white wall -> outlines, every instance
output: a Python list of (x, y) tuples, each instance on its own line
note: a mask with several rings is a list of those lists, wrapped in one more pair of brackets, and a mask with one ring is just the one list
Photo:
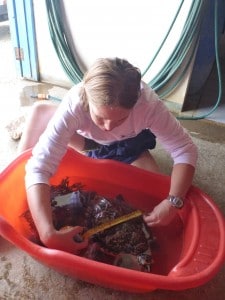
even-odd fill
[[(165, 35), (174, 17), (181, 0), (149, 0), (129, 1), (115, 0), (111, 1), (101, 0), (79, 0), (75, 1), (67, 0), (63, 0), (64, 5), (65, 23), (69, 29), (69, 34), (71, 37), (71, 47), (76, 50), (79, 59), (84, 64), (84, 71), (97, 57), (114, 57), (116, 56), (125, 58), (138, 67), (143, 72), (148, 65), (157, 50)], [(70, 86), (71, 82), (66, 76), (54, 51), (48, 29), (46, 9), (44, 0), (34, 0), (34, 6), (36, 25), (38, 52), (40, 67), (40, 71), (42, 80), (62, 85)], [(193, 0), (186, 0), (182, 13), (179, 17), (174, 28), (158, 58), (144, 78), (146, 81), (150, 81), (157, 73), (164, 64), (172, 50), (176, 47), (176, 43), (180, 37), (181, 31), (191, 4)]]
[(47, 11), (46, 10), (45, 0), (33, 0), (35, 21), (37, 43), (38, 59), (41, 81), (55, 84), (56, 85), (68, 87), (72, 86), (72, 84), (65, 73), (58, 58), (53, 45), (52, 42), (48, 27)]

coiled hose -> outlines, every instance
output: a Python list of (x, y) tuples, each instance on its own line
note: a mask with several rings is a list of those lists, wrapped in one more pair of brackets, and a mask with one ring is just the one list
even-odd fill
[[(199, 34), (202, 20), (205, 12), (205, 8), (207, 1), (199, 0), (193, 0), (192, 4), (179, 41), (163, 67), (153, 79), (148, 84), (158, 93), (161, 98), (164, 97), (173, 91), (183, 79), (198, 45)], [(63, 24), (61, 20), (61, 10), (60, 1), (46, 0), (46, 4), (49, 28), (53, 44), (63, 68), (67, 75), (75, 84), (81, 81), (83, 77), (83, 73), (80, 68), (78, 63), (71, 50), (66, 36)], [(206, 114), (198, 116), (177, 116), (178, 119), (187, 120), (194, 120), (206, 118), (217, 109), (221, 101), (222, 95), (222, 82), (219, 58), (218, 41), (218, 0), (215, 0), (214, 11), (215, 43), (215, 52), (218, 77), (219, 92), (217, 101), (214, 107)], [(163, 46), (171, 30), (182, 7), (184, 0), (182, 0), (169, 29), (153, 58), (141, 76), (144, 76), (150, 68)], [(175, 79), (177, 71), (181, 70), (179, 76)], [(163, 93), (159, 91), (163, 89)]]
[(197, 116), (184, 116), (186, 115), (181, 116), (177, 116), (178, 119), (183, 120), (196, 120), (203, 119), (207, 117), (213, 113), (218, 107), (222, 99), (222, 89), (223, 91), (222, 84), (222, 78), (220, 62), (219, 57), (219, 38), (218, 19), (218, 11), (219, 9), (218, 0), (215, 0), (214, 11), (214, 34), (215, 52), (215, 56), (217, 72), (218, 80), (218, 97), (216, 102), (212, 109), (208, 112), (204, 114)]

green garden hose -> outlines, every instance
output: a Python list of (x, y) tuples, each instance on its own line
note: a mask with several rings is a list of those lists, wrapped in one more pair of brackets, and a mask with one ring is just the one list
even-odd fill
[(76, 84), (82, 80), (83, 74), (70, 48), (64, 29), (61, 16), (61, 10), (60, 1), (46, 0), (46, 4), (48, 19), (49, 28), (52, 41), (60, 61), (64, 70), (68, 76), (72, 81), (72, 82)]
[[(149, 84), (159, 95), (162, 98), (167, 95), (171, 93), (179, 84), (183, 79), (190, 64), (196, 50), (198, 43), (200, 28), (205, 11), (206, 1), (197, 0), (199, 1), (193, 1), (190, 9), (188, 17), (185, 24), (182, 32), (181, 37), (167, 61), (158, 74), (153, 79)], [(181, 67), (183, 67), (183, 71), (178, 79), (174, 80), (174, 77)], [(169, 85), (166, 91), (162, 94), (159, 89), (166, 87), (164, 86)]]
[(152, 65), (159, 53), (166, 41), (173, 27), (180, 12), (185, 0), (183, 0), (180, 4), (177, 11), (176, 12), (176, 13), (167, 32), (160, 45), (158, 49), (150, 62), (147, 67), (142, 73), (142, 76), (144, 76), (148, 71)]
[(218, 0), (215, 0), (214, 11), (214, 35), (215, 51), (216, 65), (217, 69), (218, 81), (218, 97), (216, 102), (212, 109), (208, 112), (208, 113), (197, 116), (177, 116), (178, 119), (183, 120), (197, 120), (206, 118), (208, 116), (214, 112), (218, 107), (221, 101), (222, 97), (222, 79), (220, 63), (219, 56), (219, 38), (218, 19), (218, 8), (219, 10)]
[[(193, 0), (191, 5), (190, 10), (181, 35), (180, 39), (163, 67), (153, 79), (148, 83), (159, 95), (162, 98), (171, 93), (180, 83), (183, 79), (190, 65), (195, 52), (198, 46), (199, 33), (207, 2), (203, 0)], [(83, 73), (70, 48), (62, 22), (60, 1), (46, 0), (46, 4), (49, 28), (53, 44), (63, 68), (68, 76), (75, 84), (81, 81), (83, 77)], [(218, 0), (215, 0), (215, 9), (214, 13), (215, 25), (215, 44), (216, 64), (218, 73), (219, 89), (218, 99), (214, 107), (206, 114), (194, 117), (192, 116), (178, 116), (177, 119), (192, 120), (202, 119), (208, 116), (217, 109), (221, 101), (222, 93), (222, 84), (218, 50)], [(147, 73), (158, 54), (162, 48), (172, 28), (185, 0), (183, 0), (180, 4), (169, 29), (153, 58), (142, 75), (143, 76)], [(179, 71), (179, 76), (174, 76), (178, 73)]]

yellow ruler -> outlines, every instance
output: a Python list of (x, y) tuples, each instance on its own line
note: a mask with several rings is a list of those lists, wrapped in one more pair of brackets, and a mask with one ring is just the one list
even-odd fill
[(86, 239), (91, 238), (89, 237), (99, 232), (114, 226), (132, 219), (135, 218), (136, 218), (142, 215), (142, 211), (138, 210), (137, 210), (133, 212), (119, 217), (115, 219), (108, 221), (100, 225), (90, 229), (83, 234), (83, 238)]

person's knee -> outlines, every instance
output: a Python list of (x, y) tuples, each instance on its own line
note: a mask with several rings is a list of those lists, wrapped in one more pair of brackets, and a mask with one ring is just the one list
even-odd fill
[(132, 163), (132, 165), (143, 169), (149, 171), (156, 173), (160, 173), (160, 170), (158, 165), (153, 157), (150, 153), (149, 151), (144, 151), (139, 157), (137, 160)]
[(40, 136), (44, 131), (49, 121), (53, 115), (56, 110), (57, 106), (50, 103), (44, 103), (40, 101), (34, 103), (31, 109), (31, 111), (29, 115), (23, 130), (23, 132), (18, 148), (18, 153), (20, 153), (24, 151), (33, 147), (37, 142)]
[(40, 101), (33, 103), (31, 114), (31, 119), (36, 120), (40, 120), (44, 121), (46, 120), (48, 121), (52, 117), (56, 110), (57, 106), (51, 103), (45, 103), (41, 101)]
[(36, 102), (35, 102), (32, 107), (32, 112), (34, 115), (38, 115), (41, 114), (46, 113), (51, 110), (55, 110), (55, 104), (53, 107), (53, 104), (44, 103), (40, 101)]

